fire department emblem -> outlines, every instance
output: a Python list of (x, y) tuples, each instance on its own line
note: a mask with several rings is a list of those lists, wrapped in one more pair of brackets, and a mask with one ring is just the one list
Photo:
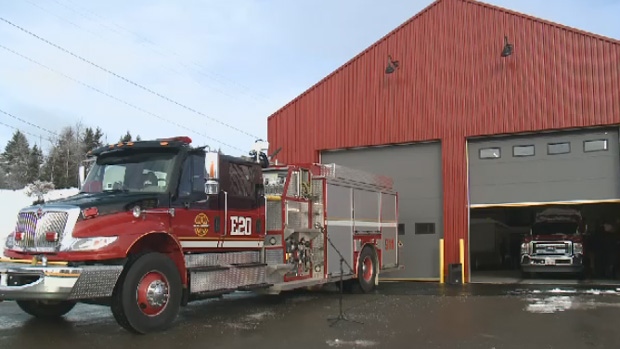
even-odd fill
[(194, 222), (194, 230), (196, 235), (200, 237), (207, 235), (209, 227), (209, 219), (207, 215), (203, 213), (200, 213), (195, 217)]

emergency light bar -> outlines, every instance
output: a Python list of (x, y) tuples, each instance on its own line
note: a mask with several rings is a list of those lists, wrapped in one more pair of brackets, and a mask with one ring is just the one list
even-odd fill
[(188, 136), (179, 136), (175, 137), (165, 138), (160, 138), (156, 139), (157, 141), (164, 142), (181, 142), (186, 144), (190, 144), (192, 143), (192, 139)]

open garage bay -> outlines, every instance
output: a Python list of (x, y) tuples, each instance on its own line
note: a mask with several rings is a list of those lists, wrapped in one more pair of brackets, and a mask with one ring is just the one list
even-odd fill
[(469, 235), (471, 282), (561, 282), (617, 282), (619, 217), (617, 213), (620, 208), (620, 156), (617, 127), (494, 137), (468, 141), (468, 151), (470, 194), (470, 230)]

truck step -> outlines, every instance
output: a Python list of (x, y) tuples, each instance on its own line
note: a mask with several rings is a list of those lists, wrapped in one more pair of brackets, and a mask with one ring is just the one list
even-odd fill
[(242, 286), (237, 289), (240, 291), (249, 291), (259, 289), (269, 288), (269, 287), (273, 286), (273, 284), (267, 283), (259, 283), (261, 284), (248, 285)]
[(286, 264), (282, 263), (284, 264), (266, 265), (266, 270), (268, 274), (279, 273), (280, 275), (284, 275), (285, 274), (294, 268), (294, 265), (290, 264)]
[(268, 265), (265, 263), (257, 262), (253, 262), (251, 263), (241, 263), (231, 264), (233, 267), (241, 269), (244, 268), (248, 268), (263, 267)]
[(232, 293), (236, 291), (236, 289), (218, 289), (216, 290), (204, 291), (198, 292), (194, 292), (189, 295), (188, 298), (190, 301), (194, 300), (198, 300), (212, 298), (220, 297), (224, 295)]
[(215, 266), (200, 266), (190, 267), (186, 269), (190, 272), (206, 272), (221, 271), (228, 270), (231, 268), (230, 267), (218, 265), (213, 265)]

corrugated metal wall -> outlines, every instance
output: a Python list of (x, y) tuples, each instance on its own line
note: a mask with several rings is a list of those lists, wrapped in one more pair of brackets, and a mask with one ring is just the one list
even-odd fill
[[(620, 123), (620, 46), (618, 42), (562, 27), (470, 0), (441, 0), (432, 4), (413, 18), (272, 116), (268, 122), (268, 135), (273, 149), (283, 146), (279, 161), (318, 161), (319, 150), (441, 139), (443, 144), (444, 198), (444, 225), (447, 248), (446, 263), (458, 262), (458, 238), (467, 238), (467, 184), (466, 137)], [(390, 75), (384, 75), (388, 54), (401, 63), (398, 71)], [(500, 58), (505, 34), (514, 46), (514, 54), (507, 58)]]

